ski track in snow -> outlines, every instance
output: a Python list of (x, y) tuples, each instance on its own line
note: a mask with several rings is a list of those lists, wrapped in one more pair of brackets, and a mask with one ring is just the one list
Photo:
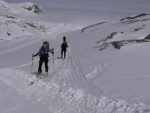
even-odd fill
[[(29, 63), (20, 65), (21, 66), (11, 67), (15, 69), (20, 68), (27, 66), (32, 65), (32, 62)], [(35, 63), (39, 61), (39, 58), (38, 58), (34, 60), (33, 63)]]
[[(8, 59), (5, 66), (1, 64), (2, 67), (8, 67), (6, 68), (0, 68), (0, 113), (150, 113), (150, 106), (146, 106), (141, 103), (133, 104), (128, 104), (126, 101), (109, 99), (105, 97), (105, 93), (101, 87), (96, 85), (95, 80), (96, 79), (102, 76), (103, 73), (107, 71), (111, 64), (112, 63), (104, 63), (97, 60), (84, 55), (84, 53), (79, 53), (82, 51), (76, 51), (77, 48), (74, 48), (69, 45), (69, 49), (67, 52), (67, 58), (63, 60), (58, 58), (60, 50), (60, 46), (62, 41), (62, 34), (58, 36), (57, 32), (62, 33), (73, 29), (70, 25), (62, 24), (52, 24), (48, 25), (51, 28), (49, 32), (53, 36), (49, 40), (48, 35), (45, 35), (50, 42), (51, 42), (53, 46), (56, 44), (55, 56), (55, 60), (54, 65), (52, 60), (50, 60), (49, 69), (49, 74), (48, 78), (38, 79), (36, 73), (37, 72), (29, 73), (30, 66), (32, 65), (32, 62), (28, 62), (30, 57), (21, 53), (22, 51), (28, 51), (29, 54), (32, 50), (29, 51), (30, 47), (34, 50), (41, 42), (43, 38), (39, 38), (39, 36), (33, 35), (24, 36), (28, 38), (30, 37), (36, 39), (28, 43), (26, 42), (20, 46), (14, 45), (14, 47), (10, 49), (2, 50), (0, 53), (2, 60)], [(95, 37), (100, 34), (98, 30), (103, 29), (99, 26), (94, 26), (97, 28), (91, 27), (83, 33), (81, 38), (74, 42), (80, 43), (75, 46), (81, 46), (82, 49), (82, 43), (76, 42), (78, 41), (88, 43), (89, 40), (93, 45), (97, 41), (102, 40), (97, 36), (94, 43), (87, 38)], [(124, 79), (134, 79), (134, 77), (128, 77), (112, 78), (114, 79), (108, 77), (103, 79), (117, 80)], [(39, 58), (35, 58), (33, 62), (34, 64), (38, 65)], [(6, 2), (0, 1), (0, 2), (9, 7)], [(127, 35), (121, 34), (129, 37), (134, 33), (127, 31), (132, 34)], [(12, 8), (12, 12), (17, 12), (10, 6), (10, 12)], [(104, 31), (109, 30), (105, 24)], [(31, 28), (31, 32), (34, 31), (33, 33), (39, 33)], [(118, 40), (117, 36), (116, 38), (108, 41)], [(101, 33), (102, 37), (106, 37), (103, 33)], [(11, 56), (16, 54), (19, 56), (13, 56), (11, 60)], [(5, 53), (7, 56), (11, 55), (8, 57), (5, 57)], [(81, 36), (79, 34), (75, 37)], [(82, 38), (86, 37), (87, 40)], [(19, 59), (20, 56), (23, 59)], [(53, 26), (52, 29), (50, 26)], [(92, 32), (94, 35), (92, 36)], [(86, 50), (92, 50), (91, 49)]]
[[(100, 72), (101, 72), (107, 68), (107, 66), (103, 66), (103, 64), (98, 61), (97, 61), (93, 59), (80, 54), (77, 52), (73, 52), (71, 56), (69, 55), (70, 61), (69, 59), (71, 69), (69, 70), (72, 70), (72, 76), (74, 77), (71, 77), (72, 81), (73, 81), (75, 86), (78, 85), (79, 85), (78, 87), (82, 88), (80, 89), (85, 89), (85, 92), (88, 93), (99, 96), (99, 95), (103, 95), (104, 95), (103, 91), (97, 86), (93, 84), (95, 83), (91, 83), (91, 79), (93, 79), (93, 77), (100, 74)], [(92, 66), (92, 70), (86, 74), (85, 73), (86, 69), (82, 69), (84, 68), (81, 66), (82, 61), (81, 58), (87, 59), (86, 60), (86, 61), (91, 68)], [(80, 56), (80, 61), (78, 57), (78, 56)], [(92, 91), (89, 91), (89, 89), (92, 89)], [(75, 50), (70, 50), (73, 51)], [(67, 53), (69, 54), (71, 53)], [(98, 95), (96, 94), (100, 94)]]
[[(12, 90), (7, 93), (1, 97), (0, 96), (2, 107), (0, 107), (0, 112), (11, 113), (26, 113), (26, 112), (31, 113), (35, 112), (39, 113), (43, 111), (43, 110), (47, 113), (51, 112), (56, 113), (150, 113), (150, 108), (141, 104), (128, 105), (125, 101), (117, 100), (113, 100), (107, 99), (104, 95), (103, 91), (93, 83), (89, 80), (93, 79), (93, 77), (107, 69), (109, 65), (106, 65), (95, 60), (80, 54), (71, 48), (68, 52), (66, 60), (55, 60), (55, 64), (54, 66), (55, 70), (53, 70), (53, 65), (51, 62), (50, 69), (50, 73), (48, 79), (42, 79), (38, 80), (35, 75), (19, 70), (21, 68), (27, 66), (31, 66), (32, 62), (20, 65), (16, 67), (10, 68), (0, 69), (0, 92), (7, 92), (7, 88)], [(1, 54), (12, 52), (19, 49), (22, 49), (36, 42), (42, 40), (40, 39), (24, 45), (7, 51), (3, 51)], [(84, 62), (88, 64), (89, 67), (91, 67), (90, 71), (84, 72), (86, 71), (82, 66)], [(11, 92), (14, 92), (16, 98), (12, 99), (8, 98), (9, 97), (11, 97)], [(5, 103), (7, 98), (10, 100), (10, 105)], [(29, 86), (30, 82), (35, 82), (34, 84)], [(26, 106), (30, 106), (31, 110), (26, 108)], [(40, 59), (35, 59), (34, 63), (38, 61)], [(36, 107), (35, 106), (41, 109), (32, 109)], [(60, 50), (59, 47), (56, 52)], [(11, 105), (12, 102), (16, 104)], [(93, 96), (97, 94), (100, 95)], [(9, 105), (13, 107), (9, 107)]]
[[(31, 113), (36, 112), (40, 113), (38, 108), (33, 110), (31, 108), (35, 106), (40, 107), (40, 112), (44, 110), (45, 112), (46, 113), (50, 112), (59, 113), (138, 113), (146, 113), (150, 112), (150, 111), (149, 107), (146, 107), (141, 104), (128, 105), (126, 102), (118, 100), (110, 100), (103, 96), (99, 97), (97, 97), (87, 94), (81, 89), (76, 89), (76, 90), (70, 87), (67, 87), (68, 84), (61, 86), (57, 83), (57, 82), (63, 78), (66, 78), (66, 68), (68, 61), (65, 61), (64, 65), (62, 66), (61, 71), (63, 70), (64, 73), (59, 75), (59, 70), (57, 73), (57, 80), (55, 76), (48, 77), (48, 82), (44, 82), (47, 80), (43, 79), (36, 81), (33, 85), (29, 86), (28, 87), (28, 83), (33, 80), (37, 80), (30, 74), (19, 70), (15, 70), (10, 68), (0, 69), (0, 89), (2, 92), (2, 88), (4, 94), (8, 87), (10, 90), (11, 88), (10, 92), (13, 91), (15, 95), (19, 97), (14, 99), (8, 98), (11, 106), (11, 102), (12, 103), (16, 103), (10, 107), (5, 103), (3, 103), (2, 107), (0, 107), (0, 112), (11, 113), (19, 113), (21, 110), (21, 113), (27, 113), (25, 112)], [(2, 102), (5, 102), (5, 98), (10, 96), (9, 92), (4, 96), (0, 97)], [(25, 108), (26, 105), (30, 106), (30, 110)], [(19, 101), (15, 100), (19, 98), (20, 99)], [(44, 105), (45, 107), (46, 105), (47, 109), (45, 109)]]
[[(125, 101), (117, 100), (110, 100), (104, 97), (102, 90), (93, 84), (89, 83), (88, 79), (89, 80), (93, 78), (96, 74), (101, 72), (107, 68), (104, 64), (82, 55), (77, 52), (71, 52), (74, 50), (70, 49), (67, 54), (69, 54), (65, 60), (55, 60), (55, 64), (54, 66), (55, 70), (53, 70), (53, 66), (51, 62), (50, 69), (50, 73), (48, 78), (39, 80), (32, 74), (19, 70), (20, 68), (31, 65), (31, 63), (23, 64), (19, 66), (11, 68), (0, 69), (0, 91), (5, 92), (6, 88), (13, 89), (9, 91), (15, 92), (13, 93), (19, 97), (9, 101), (16, 104), (9, 108), (5, 103), (1, 109), (0, 107), (0, 112), (11, 113), (18, 113), (23, 110), (24, 111), (20, 113), (27, 113), (39, 112), (39, 109), (32, 109), (32, 111), (25, 109), (27, 105), (31, 107), (37, 106), (41, 107), (40, 111), (41, 113), (43, 109), (47, 113), (51, 112), (56, 113), (135, 113), (137, 112), (142, 113), (146, 113), (150, 112), (150, 108), (145, 106), (141, 104), (128, 105)], [(93, 69), (91, 71), (85, 74), (85, 70), (82, 67), (82, 61), (77, 57), (83, 58), (87, 61), (89, 66)], [(2, 102), (1, 104), (6, 101), (2, 98), (6, 98), (10, 96), (8, 92), (5, 96), (1, 97)], [(101, 96), (94, 96), (94, 91), (97, 95), (97, 90)], [(34, 84), (29, 86), (30, 82), (34, 82)], [(35, 59), (34, 63), (38, 61), (40, 59)], [(22, 47), (17, 49), (21, 49), (27, 46)], [(87, 89), (92, 89), (92, 92)], [(59, 47), (58, 49), (55, 51), (59, 51)], [(19, 98), (19, 101), (15, 101)], [(19, 104), (23, 102), (25, 104)]]

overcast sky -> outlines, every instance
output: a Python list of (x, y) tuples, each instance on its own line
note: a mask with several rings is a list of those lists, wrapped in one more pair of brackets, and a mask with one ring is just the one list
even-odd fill
[[(49, 11), (50, 15), (48, 19), (54, 22), (65, 22), (76, 23), (80, 25), (82, 24), (86, 26), (86, 25), (95, 23), (115, 19), (119, 19), (128, 16), (135, 15), (141, 13), (150, 13), (150, 0), (3, 0), (9, 3), (13, 3), (30, 2), (34, 3), (42, 7), (48, 11)], [(69, 10), (69, 12), (73, 11), (73, 13), (68, 13)]]
[(4, 0), (7, 2), (17, 3), (20, 2), (32, 2), (37, 4), (40, 5), (46, 9), (55, 9), (53, 8), (57, 9), (72, 10), (76, 10), (99, 11), (111, 11), (117, 12), (128, 13), (132, 14), (146, 12), (148, 13), (150, 10), (150, 6), (149, 8), (150, 2), (150, 0)]

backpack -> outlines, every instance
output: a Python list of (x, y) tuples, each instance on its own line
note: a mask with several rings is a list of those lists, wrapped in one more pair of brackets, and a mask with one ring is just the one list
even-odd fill
[(61, 49), (66, 49), (66, 47), (68, 47), (66, 40), (65, 42), (63, 42), (61, 47), (63, 48)]
[(42, 57), (49, 57), (49, 53), (48, 49), (44, 49), (43, 45), (41, 48), (41, 50), (39, 56)]

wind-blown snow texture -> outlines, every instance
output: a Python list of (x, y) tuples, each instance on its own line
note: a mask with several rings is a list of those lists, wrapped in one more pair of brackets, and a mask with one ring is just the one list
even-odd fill
[[(102, 22), (80, 29), (80, 27), (74, 25), (62, 24), (48, 23), (40, 21), (37, 21), (38, 14), (33, 11), (27, 10), (21, 7), (30, 5), (33, 3), (17, 4), (10, 5), (3, 1), (0, 1), (0, 30), (1, 28), (0, 42), (0, 113), (150, 113), (150, 104), (149, 87), (150, 83), (149, 70), (150, 65), (149, 60), (149, 35), (148, 37), (150, 26), (150, 14), (142, 14), (133, 16), (110, 22)], [(34, 58), (34, 63), (31, 74), (31, 56), (33, 52), (36, 53), (46, 39), (50, 42), (50, 47), (55, 49), (54, 61), (55, 61), (53, 66), (53, 56), (50, 54), (49, 70), (49, 74), (48, 78), (40, 79), (36, 79), (39, 57)], [(66, 59), (64, 60), (59, 59), (60, 55), (60, 46), (64, 35), (66, 35), (69, 46)], [(25, 17), (29, 13), (29, 18)], [(30, 85), (33, 81), (35, 83)]]

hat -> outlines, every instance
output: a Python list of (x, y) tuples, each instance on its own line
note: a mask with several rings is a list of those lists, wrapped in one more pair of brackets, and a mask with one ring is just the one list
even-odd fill
[(66, 40), (66, 37), (64, 35), (63, 40)]

